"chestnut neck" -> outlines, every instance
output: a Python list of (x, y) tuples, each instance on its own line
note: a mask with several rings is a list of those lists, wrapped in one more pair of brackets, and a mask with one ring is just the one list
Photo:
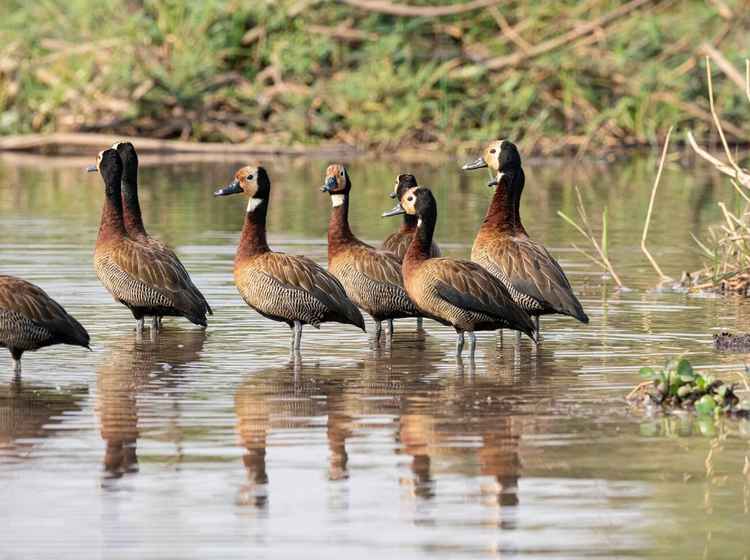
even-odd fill
[(143, 239), (148, 236), (143, 223), (138, 194), (137, 173), (137, 169), (131, 170), (126, 169), (123, 176), (122, 183), (123, 218), (125, 228), (129, 236), (135, 239)]
[(520, 200), (525, 181), (524, 171), (519, 167), (517, 170), (506, 172), (499, 184), (495, 186), (495, 192), (482, 225), (482, 229), (488, 228), (510, 234), (526, 233), (520, 219)]
[(430, 207), (420, 216), (421, 222), (416, 228), (416, 232), (405, 254), (403, 262), (403, 268), (408, 269), (414, 265), (431, 258), (431, 251), (433, 238), (437, 217), (437, 212), (435, 207)]
[[(349, 193), (344, 193), (343, 203), (339, 206), (333, 207), (330, 215), (328, 231), (328, 249), (329, 259), (339, 251), (352, 242), (357, 240), (350, 228), (348, 220), (349, 198)], [(337, 195), (342, 193), (333, 193)]]
[(102, 241), (127, 236), (123, 221), (123, 209), (121, 197), (120, 177), (115, 180), (106, 180), (105, 187), (105, 199), (102, 211), (99, 231), (98, 236), (98, 240)]
[(243, 258), (270, 252), (266, 237), (266, 220), (268, 205), (268, 199), (264, 199), (253, 211), (247, 211), (235, 259), (237, 261)]

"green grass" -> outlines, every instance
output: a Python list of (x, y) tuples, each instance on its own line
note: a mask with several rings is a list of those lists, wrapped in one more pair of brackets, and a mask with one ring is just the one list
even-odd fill
[[(743, 1), (727, 1), (735, 16), (725, 21), (708, 1), (656, 2), (600, 31), (593, 41), (579, 42), (510, 68), (463, 77), (461, 72), (483, 59), (511, 54), (519, 48), (503, 35), (490, 9), (441, 18), (403, 17), (374, 13), (333, 1), (145, 0), (41, 0), (34, 2), (6, 1), (0, 9), (0, 134), (63, 131), (100, 131), (208, 141), (245, 141), (294, 144), (344, 143), (387, 150), (413, 145), (458, 150), (498, 136), (517, 139), (525, 151), (610, 150), (623, 145), (655, 144), (671, 124), (707, 135), (711, 124), (686, 112), (684, 103), (708, 112), (702, 60), (695, 50), (702, 41), (718, 37), (717, 48), (742, 71), (750, 16)], [(590, 0), (584, 4), (574, 2), (500, 3), (497, 8), (528, 44), (538, 44), (608, 12), (622, 2)], [(735, 85), (717, 76), (716, 93), (725, 118), (737, 124), (746, 116), (747, 103)], [(361, 41), (342, 40), (334, 30), (339, 26), (361, 33)], [(448, 0), (410, 1), (409, 5), (446, 4)]]

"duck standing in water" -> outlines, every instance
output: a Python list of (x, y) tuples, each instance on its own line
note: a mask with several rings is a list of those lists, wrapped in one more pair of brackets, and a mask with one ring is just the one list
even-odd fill
[(431, 190), (421, 187), (409, 189), (395, 209), (383, 214), (384, 217), (406, 213), (417, 217), (417, 230), (404, 258), (403, 269), (406, 291), (421, 313), (445, 325), (453, 326), (457, 334), (456, 355), (460, 357), (464, 344), (464, 333), (469, 333), (470, 357), (474, 356), (476, 342), (475, 331), (494, 330), (508, 328), (524, 332), (534, 340), (535, 329), (533, 322), (526, 312), (514, 302), (504, 285), (480, 265), (470, 261), (445, 257), (431, 257), (432, 240), (437, 219), (437, 205)]
[[(401, 263), (415, 233), (417, 225), (417, 217), (404, 213), (402, 223), (399, 230), (389, 235), (383, 242), (383, 249), (394, 253)], [(409, 189), (419, 186), (415, 176), (411, 174), (401, 174), (396, 177), (394, 189), (388, 196), (399, 201)], [(441, 256), (441, 252), (437, 244), (433, 241), (431, 248), (431, 257), (437, 257)], [(421, 330), (423, 325), (423, 317), (417, 317), (417, 328)]]
[(202, 296), (198, 295), (192, 283), (188, 283), (173, 261), (149, 245), (132, 239), (128, 236), (124, 225), (121, 186), (123, 167), (122, 161), (117, 151), (111, 148), (99, 153), (96, 166), (90, 166), (87, 171), (97, 171), (101, 174), (105, 187), (105, 196), (99, 232), (95, 246), (94, 265), (97, 276), (116, 301), (129, 308), (136, 320), (136, 332), (142, 333), (145, 316), (181, 316), (200, 326), (206, 327), (206, 309)]
[(79, 346), (89, 349), (89, 336), (85, 328), (60, 305), (37, 286), (26, 281), (12, 276), (0, 275), (0, 347), (8, 348), (14, 362), (14, 371), (17, 376), (21, 374), (21, 358), (24, 352), (37, 350), (51, 345), (64, 344)]
[(565, 274), (560, 266), (543, 245), (530, 238), (521, 222), (519, 209), (521, 196), (525, 182), (520, 155), (516, 146), (508, 140), (498, 140), (488, 145), (481, 157), (463, 166), (466, 171), (489, 166), (494, 178), (487, 185), (496, 189), (485, 218), (472, 247), (471, 259), (488, 270), (504, 284), (515, 301), (534, 318), (537, 331), (539, 331), (539, 316), (549, 314), (561, 314), (573, 317), (584, 323), (588, 323), (589, 319), (575, 295)]
[(235, 258), (234, 277), (237, 288), (246, 303), (266, 318), (287, 323), (293, 330), (291, 342), (291, 353), (299, 352), (303, 325), (310, 324), (316, 328), (325, 322), (335, 322), (354, 325), (365, 331), (364, 320), (360, 312), (347, 296), (342, 284), (332, 275), (307, 257), (289, 255), (271, 251), (266, 240), (266, 222), (271, 186), (269, 177), (264, 167), (248, 167), (238, 169), (233, 180), (228, 186), (215, 191), (214, 196), (224, 196), (242, 193), (248, 198), (245, 220)]
[(399, 259), (392, 253), (378, 250), (355, 237), (350, 228), (348, 220), (349, 196), (351, 189), (351, 183), (347, 172), (343, 165), (335, 164), (327, 167), (324, 185), (321, 190), (331, 195), (332, 210), (328, 231), (328, 269), (343, 285), (349, 298), (358, 306), (372, 316), (376, 323), (375, 341), (379, 341), (382, 330), (382, 322), (386, 321), (388, 325), (387, 339), (392, 340), (394, 319), (419, 316), (419, 312), (408, 296), (404, 288)]
[[(132, 143), (128, 142), (118, 142), (111, 147), (118, 152), (123, 164), (123, 172), (121, 190), (123, 206), (123, 221), (127, 235), (132, 239), (150, 246), (166, 261), (175, 273), (181, 276), (183, 282), (197, 298), (201, 300), (204, 308), (204, 312), (213, 315), (212, 310), (203, 295), (193, 283), (187, 271), (173, 250), (166, 244), (148, 234), (143, 223), (138, 194), (138, 155)], [(152, 328), (157, 329), (161, 327), (161, 316), (154, 314)]]

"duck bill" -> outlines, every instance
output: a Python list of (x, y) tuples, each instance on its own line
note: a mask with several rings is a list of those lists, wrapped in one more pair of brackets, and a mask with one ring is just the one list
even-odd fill
[(85, 168), (85, 172), (91, 173), (92, 172), (98, 172), (98, 169), (96, 165), (90, 165)]
[(473, 170), (482, 168), (487, 167), (487, 164), (483, 157), (479, 157), (479, 158), (472, 162), (467, 163), (462, 166), (462, 170)]
[(244, 191), (237, 180), (235, 180), (227, 186), (219, 189), (214, 192), (214, 196), (224, 196), (241, 193)]
[(400, 203), (394, 207), (394, 208), (389, 211), (383, 213), (381, 217), (388, 217), (400, 215), (406, 213)]
[(330, 176), (332, 177), (327, 177), (325, 183), (321, 188), (321, 192), (331, 193), (336, 187), (337, 182), (336, 181), (335, 177)]

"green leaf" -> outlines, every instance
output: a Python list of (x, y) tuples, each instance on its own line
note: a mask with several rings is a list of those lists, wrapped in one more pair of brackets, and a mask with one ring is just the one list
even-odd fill
[(691, 364), (688, 360), (683, 358), (678, 362), (677, 367), (677, 372), (680, 377), (683, 381), (691, 381), (695, 378), (695, 374)]
[(639, 375), (644, 378), (648, 379), (652, 379), (656, 377), (656, 373), (654, 369), (650, 367), (642, 367), (639, 371)]
[(695, 408), (697, 413), (703, 415), (712, 415), (716, 407), (716, 403), (713, 397), (709, 395), (705, 395), (695, 403)]

